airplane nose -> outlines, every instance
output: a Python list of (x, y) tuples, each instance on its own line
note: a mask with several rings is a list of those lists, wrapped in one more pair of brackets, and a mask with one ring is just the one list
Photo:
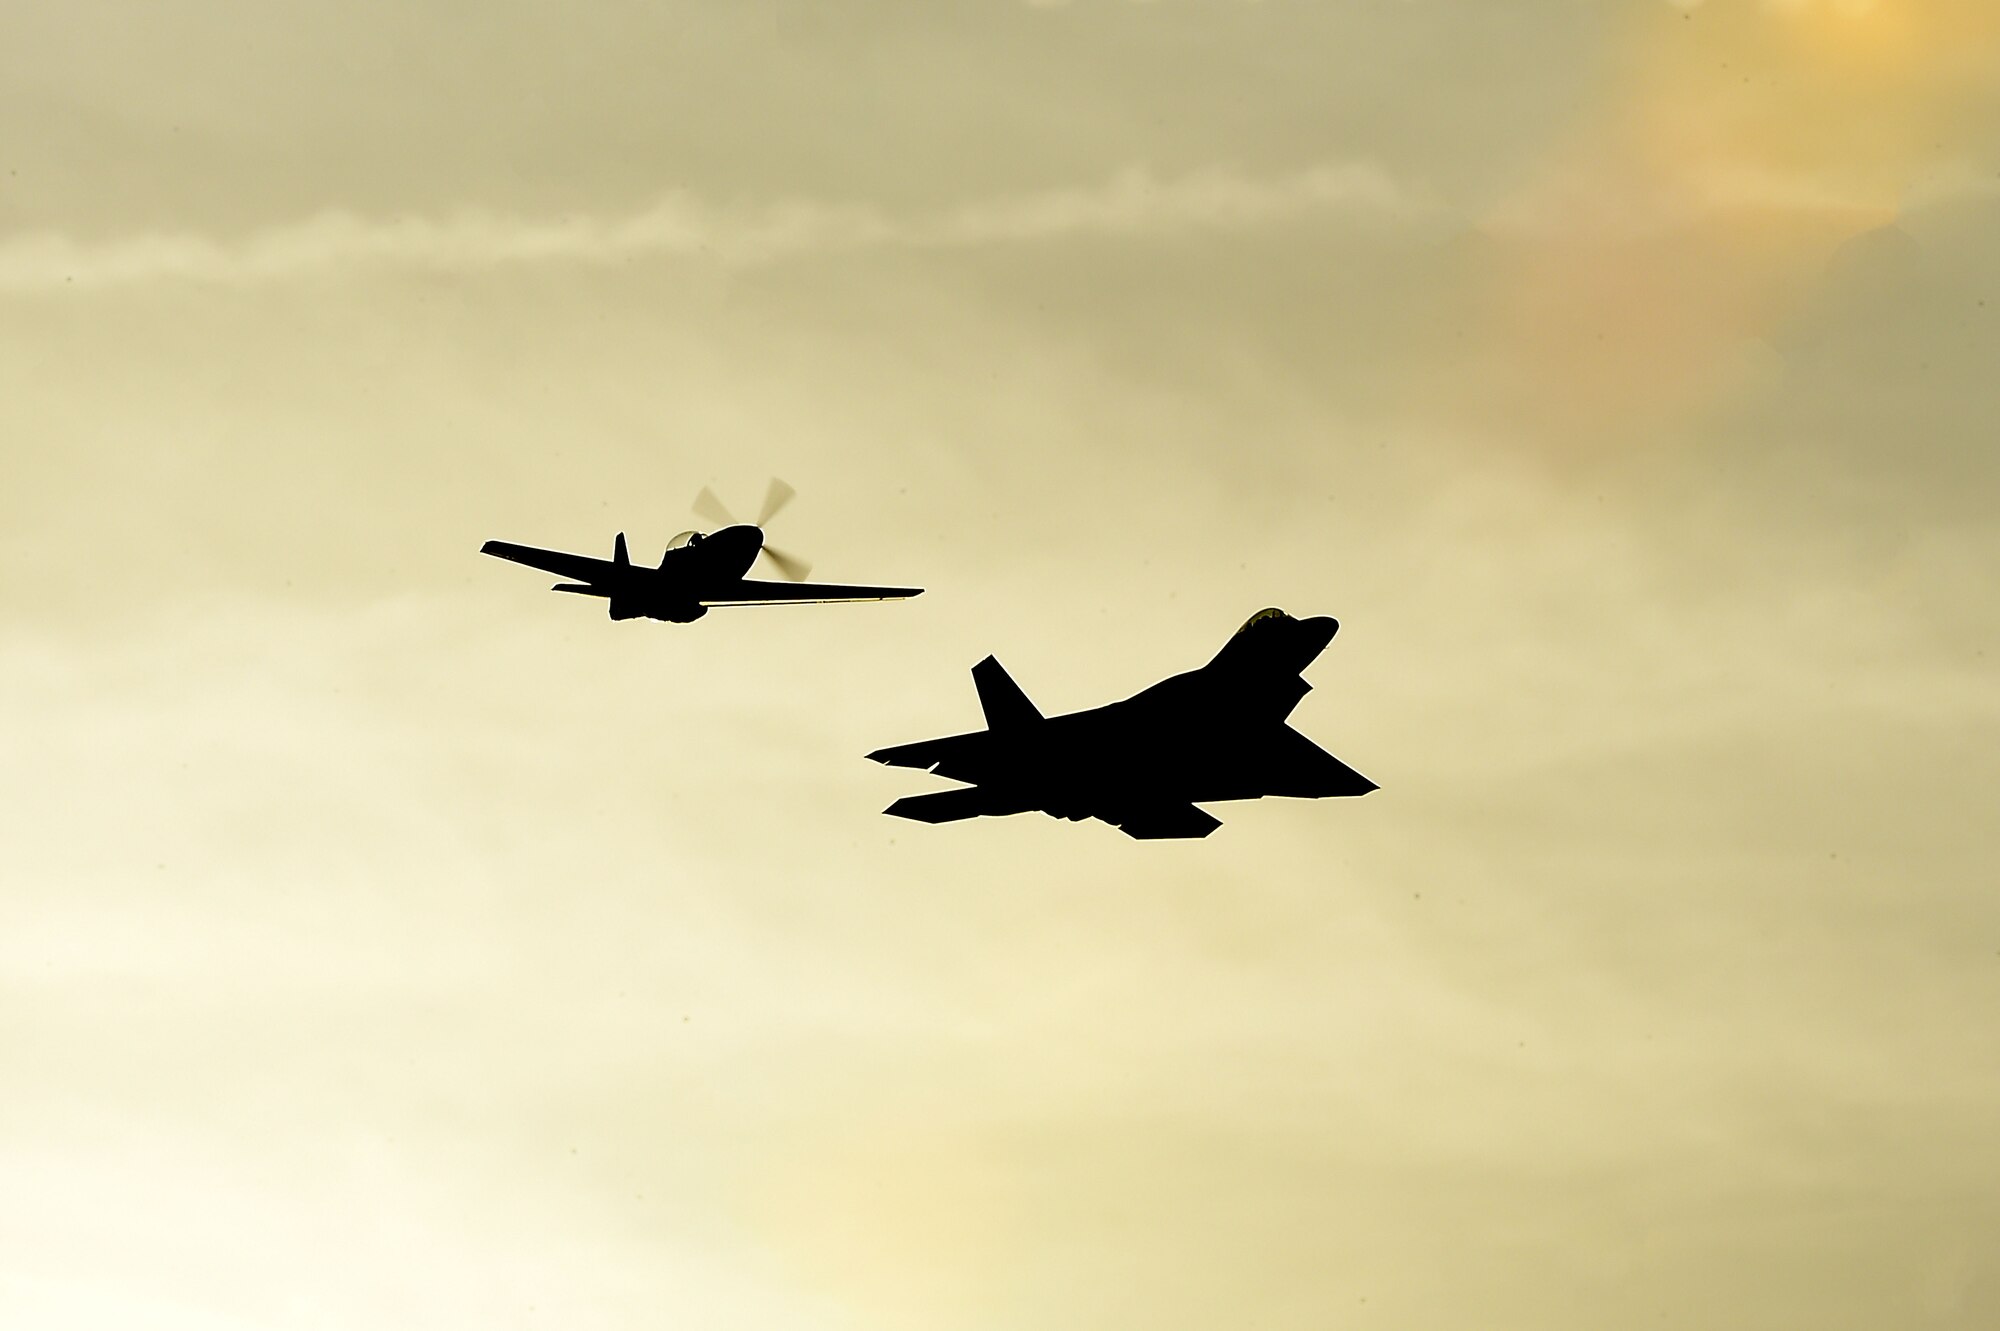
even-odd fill
[(1339, 630), (1338, 620), (1328, 616), (1315, 616), (1298, 621), (1302, 640), (1308, 644), (1310, 649), (1309, 660), (1324, 650)]

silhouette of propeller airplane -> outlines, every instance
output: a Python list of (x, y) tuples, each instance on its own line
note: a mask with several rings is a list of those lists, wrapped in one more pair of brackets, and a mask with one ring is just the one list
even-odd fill
[[(811, 568), (801, 559), (766, 543), (763, 529), (796, 493), (785, 481), (772, 479), (756, 523), (739, 523), (706, 486), (692, 505), (696, 514), (720, 525), (715, 531), (686, 531), (670, 540), (657, 568), (632, 564), (624, 532), (617, 533), (611, 560), (497, 541), (486, 541), (480, 552), (573, 580), (555, 585), (553, 591), (606, 598), (611, 620), (645, 618), (678, 623), (692, 622), (718, 606), (806, 604), (904, 599), (921, 594), (922, 588), (815, 583), (804, 581)], [(752, 580), (745, 576), (759, 557), (767, 558), (787, 581)]]

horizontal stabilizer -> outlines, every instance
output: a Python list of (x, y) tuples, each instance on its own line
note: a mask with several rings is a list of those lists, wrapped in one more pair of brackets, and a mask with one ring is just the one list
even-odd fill
[(989, 655), (972, 668), (972, 675), (988, 728), (997, 731), (1018, 727), (1042, 720), (1042, 714), (994, 656)]
[[(975, 757), (990, 748), (991, 738), (989, 732), (979, 731), (881, 748), (866, 755), (868, 759), (891, 766), (932, 770), (956, 766), (961, 762)], [(942, 774), (952, 776), (953, 772), (946, 770)]]
[(608, 597), (612, 594), (609, 589), (589, 584), (576, 583), (554, 584), (552, 591), (604, 597)]
[(935, 824), (991, 815), (1008, 815), (1027, 811), (1033, 806), (1017, 798), (987, 788), (974, 786), (898, 799), (883, 811), (889, 815)]
[(1205, 837), (1221, 825), (1219, 820), (1190, 803), (1153, 805), (1119, 816), (1106, 818), (1134, 839), (1192, 839)]

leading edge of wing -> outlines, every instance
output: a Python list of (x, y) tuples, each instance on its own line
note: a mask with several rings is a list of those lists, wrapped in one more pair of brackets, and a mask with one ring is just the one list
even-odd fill
[(616, 566), (611, 562), (584, 555), (525, 546), (491, 539), (480, 547), (481, 553), (584, 582), (598, 581)]
[(843, 584), (742, 580), (726, 591), (705, 593), (698, 602), (706, 607), (828, 603), (906, 599), (922, 594), (923, 588), (852, 585)]

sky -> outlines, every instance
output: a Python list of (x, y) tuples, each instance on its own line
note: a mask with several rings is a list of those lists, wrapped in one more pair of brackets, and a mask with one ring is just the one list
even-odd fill
[[(38, 1331), (625, 1331), (1190, 1331), (1990, 1328), (2000, 1313), (2000, 949), (1990, 792), (2000, 778), (2000, 454), (2000, 11), (1985, 0), (1071, 0), (1067, 3), (104, 3), (0, 7), (0, 863), (0, 1324)], [(929, 828), (878, 812), (937, 779), (864, 761), (869, 750), (977, 725), (968, 667), (994, 652), (1045, 712), (1094, 707), (1199, 663), (1265, 605), (1342, 621), (1292, 723), (1382, 787), (1362, 800), (1225, 803), (1207, 840), (1149, 843), (1033, 814)], [(486, 539), (655, 558), (704, 486), (749, 513), (774, 475), (799, 491), (771, 534), (828, 579), (926, 586), (906, 603), (718, 611), (696, 624), (622, 623), (477, 550)]]

